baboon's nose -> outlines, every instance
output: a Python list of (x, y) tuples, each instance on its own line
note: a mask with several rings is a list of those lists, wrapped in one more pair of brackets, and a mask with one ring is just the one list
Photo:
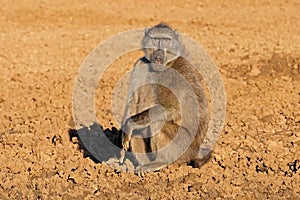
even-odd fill
[(155, 51), (153, 55), (153, 62), (156, 64), (163, 64), (164, 58), (164, 51), (160, 49), (159, 49)]

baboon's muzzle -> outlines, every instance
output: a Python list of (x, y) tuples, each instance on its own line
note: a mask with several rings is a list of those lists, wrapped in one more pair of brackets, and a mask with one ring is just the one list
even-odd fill
[(164, 62), (164, 51), (161, 49), (157, 49), (159, 50), (155, 50), (153, 54), (153, 57), (151, 62), (157, 64), (163, 64)]

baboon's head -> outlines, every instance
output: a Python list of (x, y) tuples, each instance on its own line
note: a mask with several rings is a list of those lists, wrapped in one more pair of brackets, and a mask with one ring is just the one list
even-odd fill
[(183, 45), (179, 42), (178, 37), (178, 33), (172, 29), (166, 24), (161, 23), (149, 29), (145, 29), (145, 33), (144, 37), (142, 41), (142, 47), (146, 57), (151, 63), (154, 70), (158, 71), (162, 71), (167, 67), (169, 63), (181, 56), (183, 51)]

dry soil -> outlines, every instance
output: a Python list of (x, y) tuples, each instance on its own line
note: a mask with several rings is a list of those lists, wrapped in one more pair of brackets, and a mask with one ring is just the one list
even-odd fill
[[(185, 1), (132, 1), (128, 0), (100, 1), (67, 0), (63, 1), (34, 1), (0, 0), (0, 112), (0, 199), (162, 199), (300, 199), (300, 13), (300, 2), (296, 0), (285, 1), (275, 0), (254, 1), (250, 0), (236, 1), (197, 0)], [(88, 157), (84, 157), (76, 138), (69, 139), (69, 122), (72, 117), (72, 92), (78, 69), (85, 58), (99, 43), (120, 32), (140, 27), (150, 27), (162, 21), (168, 23), (174, 28), (199, 42), (217, 64), (225, 84), (227, 97), (227, 114), (225, 126), (218, 142), (215, 147), (212, 159), (200, 169), (195, 169), (189, 166), (170, 166), (158, 172), (151, 172), (143, 178), (123, 172), (116, 173), (113, 169), (103, 164), (96, 163)], [(110, 105), (112, 92), (116, 82), (132, 65), (140, 55), (126, 55), (117, 61), (123, 65), (113, 64), (105, 73), (97, 88), (97, 116), (100, 123), (105, 127), (109, 128), (115, 125)]]

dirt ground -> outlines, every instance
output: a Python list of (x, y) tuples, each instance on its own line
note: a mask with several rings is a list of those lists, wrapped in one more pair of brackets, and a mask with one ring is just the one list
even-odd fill
[[(230, 0), (226, 1), (207, 0), (201, 1), (160, 1), (155, 3), (151, 1), (85, 1), (81, 0), (73, 1), (34, 1), (0, 0), (0, 7), (0, 112), (0, 199), (162, 199), (300, 199), (300, 13), (300, 4), (299, 0), (289, 1), (272, 0), (256, 1), (249, 0), (241, 1)], [(70, 142), (69, 133), (69, 122), (72, 117), (72, 92), (78, 69), (85, 58), (99, 43), (120, 32), (140, 27), (150, 27), (162, 21), (167, 22), (174, 28), (199, 42), (217, 64), (225, 84), (227, 99), (227, 114), (225, 126), (218, 142), (215, 147), (212, 159), (199, 170), (188, 166), (170, 166), (158, 172), (151, 172), (143, 178), (124, 172), (117, 173), (111, 168), (84, 157), (75, 137)], [(119, 60), (125, 67), (109, 68), (97, 89), (97, 118), (104, 127), (110, 127), (115, 125), (109, 105), (113, 88), (119, 77), (129, 69), (138, 57), (133, 56), (125, 57)]]

